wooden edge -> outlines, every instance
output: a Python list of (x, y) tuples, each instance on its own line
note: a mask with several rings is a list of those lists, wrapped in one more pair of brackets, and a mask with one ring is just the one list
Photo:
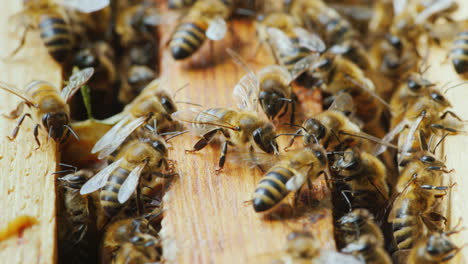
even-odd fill
[[(55, 263), (56, 257), (56, 249), (55, 186), (54, 177), (51, 173), (55, 171), (58, 158), (55, 144), (52, 139), (46, 144), (47, 138), (41, 130), (39, 138), (43, 146), (37, 151), (32, 129), (34, 124), (29, 118), (25, 120), (15, 141), (11, 142), (7, 139), (16, 125), (16, 121), (0, 117), (0, 208), (1, 215), (0, 222), (0, 229), (5, 227), (14, 220), (21, 216), (27, 215), (38, 221), (29, 228), (19, 227), (9, 239), (0, 242), (0, 258), (3, 263)], [(59, 66), (50, 58), (37, 33), (30, 33), (27, 38), (25, 47), (10, 61), (0, 61), (0, 80), (22, 88), (29, 82), (33, 80), (46, 80), (58, 86), (61, 84), (61, 71)], [(0, 19), (0, 48), (2, 52), (2, 56), (6, 56), (19, 42), (19, 34), (12, 36), (9, 32), (8, 18), (21, 9), (21, 1), (4, 1), (2, 7), (2, 15)], [(0, 113), (7, 114), (14, 109), (20, 101), (18, 97), (4, 91), (0, 91)]]

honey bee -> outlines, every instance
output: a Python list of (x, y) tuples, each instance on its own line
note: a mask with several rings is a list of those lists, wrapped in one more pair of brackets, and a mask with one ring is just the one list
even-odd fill
[(459, 33), (457, 37), (453, 42), (452, 48), (450, 54), (452, 61), (454, 67), (456, 71), (462, 78), (467, 79), (468, 77), (468, 30), (463, 32)]
[(367, 72), (371, 70), (371, 60), (368, 55), (368, 51), (366, 50), (361, 42), (355, 39), (346, 40), (339, 44), (334, 45), (329, 48), (328, 52), (333, 54), (340, 55), (354, 63), (361, 69)]
[(132, 100), (153, 80), (158, 76), (155, 70), (145, 65), (130, 65), (128, 68), (124, 67), (122, 69), (125, 74), (123, 74), (124, 78), (121, 82), (119, 89), (119, 93), (118, 97), (120, 102), (124, 103), (128, 103)]
[[(107, 217), (111, 218), (117, 214), (122, 208), (123, 204), (130, 199), (135, 190), (138, 192), (142, 189), (138, 188), (142, 181), (141, 177), (147, 175), (153, 174), (159, 177), (168, 178), (175, 176), (171, 173), (167, 173), (169, 166), (167, 159), (167, 147), (164, 139), (160, 136), (154, 133), (143, 133), (143, 135), (124, 144), (117, 152), (115, 156), (115, 161), (103, 169), (83, 185), (79, 193), (83, 195), (94, 192), (100, 189), (100, 203), (103, 210)], [(137, 200), (139, 198), (137, 193)]]
[(226, 19), (231, 15), (234, 7), (234, 1), (230, 0), (199, 0), (191, 7), (187, 14), (176, 28), (169, 43), (169, 47), (172, 55), (175, 60), (180, 60), (188, 58), (198, 50), (202, 45), (206, 38), (217, 41), (223, 38), (227, 31)]
[(186, 152), (195, 152), (200, 150), (207, 146), (215, 137), (220, 132), (223, 140), (221, 154), (218, 164), (219, 168), (215, 171), (220, 172), (225, 163), (228, 150), (228, 146), (234, 146), (240, 150), (254, 155), (255, 146), (265, 153), (278, 153), (278, 145), (276, 139), (277, 135), (274, 127), (265, 116), (261, 116), (258, 110), (258, 104), (256, 96), (252, 96), (253, 92), (250, 85), (237, 85), (234, 90), (233, 95), (238, 106), (239, 110), (228, 108), (210, 108), (205, 110), (189, 109), (173, 113), (172, 117), (177, 120), (192, 123), (193, 128), (202, 137), (194, 146), (192, 150)]
[(311, 181), (326, 171), (327, 163), (327, 154), (321, 145), (311, 145), (302, 149), (289, 152), (287, 155), (266, 172), (265, 176), (259, 182), (254, 193), (252, 201), (255, 212), (264, 212), (274, 207), (282, 201), (290, 192), (299, 190), (306, 182), (311, 186)]
[(402, 191), (393, 202), (393, 206), (388, 217), (388, 222), (392, 223), (393, 235), (398, 249), (409, 249), (413, 247), (415, 242), (424, 235), (426, 231), (425, 226), (431, 226), (433, 212), (433, 208), (437, 200), (444, 197), (447, 191), (451, 187), (445, 186), (437, 186), (426, 184), (426, 182), (433, 183), (432, 177), (422, 173), (420, 174), (414, 174), (412, 178), (406, 185)]
[(361, 236), (366, 235), (370, 235), (375, 237), (380, 246), (384, 246), (384, 237), (382, 231), (375, 221), (373, 216), (368, 210), (359, 208), (360, 209), (355, 209), (349, 213), (345, 215), (338, 220), (339, 230), (343, 241), (346, 245), (357, 241)]
[(334, 9), (328, 6), (322, 1), (294, 0), (290, 8), (290, 12), (292, 16), (300, 20), (302, 24), (307, 26), (307, 27), (318, 31), (321, 38), (325, 40), (325, 43), (329, 46), (342, 43), (345, 40), (356, 38), (358, 36), (358, 32), (353, 28), (350, 22), (343, 17)]
[[(291, 118), (290, 116), (291, 123), (294, 123), (295, 105), (295, 96), (292, 90), (291, 81), (292, 83), (293, 78), (289, 72), (285, 68), (278, 65), (270, 65), (261, 69), (256, 75), (238, 54), (228, 48), (227, 51), (236, 63), (244, 69), (247, 73), (237, 85), (240, 86), (246, 86), (246, 89), (252, 92), (247, 96), (254, 96), (260, 105), (269, 120), (275, 119), (278, 115), (278, 118), (286, 114), (291, 106)], [(234, 93), (242, 89), (236, 87), (234, 89)]]
[(118, 148), (134, 131), (145, 123), (150, 124), (156, 123), (158, 132), (167, 130), (176, 124), (172, 119), (171, 114), (177, 111), (176, 105), (169, 94), (162, 89), (161, 80), (156, 79), (147, 85), (143, 92), (138, 96), (129, 104), (125, 107), (122, 113), (110, 118), (110, 121), (118, 121), (102, 138), (98, 140), (91, 151), (93, 153), (99, 153), (98, 158), (102, 159), (108, 156)]
[(69, 254), (82, 244), (84, 239), (88, 233), (88, 228), (91, 223), (91, 217), (88, 202), (88, 198), (80, 195), (79, 190), (82, 186), (92, 175), (92, 171), (82, 170), (57, 179), (59, 180), (58, 188), (61, 199), (60, 200), (60, 205), (58, 227), (59, 251), (62, 257)]
[(341, 250), (344, 253), (350, 253), (358, 258), (368, 264), (391, 264), (392, 262), (390, 257), (381, 244), (381, 242), (375, 237), (371, 235), (364, 235), (359, 238), (359, 240), (351, 243)]
[(162, 261), (160, 239), (157, 232), (144, 217), (140, 217), (120, 220), (113, 223), (106, 229), (103, 244), (103, 263), (152, 263)]
[(457, 247), (453, 242), (449, 240), (449, 236), (455, 232), (441, 233), (437, 232), (433, 232), (424, 238), (418, 241), (410, 253), (408, 261), (409, 264), (425, 263), (432, 264), (436, 264), (447, 263), (464, 247)]
[(335, 172), (335, 178), (344, 180), (351, 190), (349, 191), (352, 196), (352, 207), (363, 208), (370, 209), (373, 213), (377, 213), (386, 203), (389, 197), (389, 189), (386, 182), (387, 178), (387, 170), (383, 163), (376, 157), (369, 153), (362, 151), (357, 148), (351, 148), (345, 150), (343, 154), (337, 154), (338, 157), (330, 168)]
[(168, 7), (171, 9), (181, 9), (189, 7), (193, 5), (197, 0), (168, 0)]
[(70, 8), (85, 13), (90, 13), (101, 9), (110, 4), (108, 0), (93, 1), (85, 3), (80, 3), (79, 1), (71, 0), (62, 1), (60, 5), (49, 0), (35, 0), (33, 1), (27, 1), (23, 10), (9, 18), (14, 25), (24, 28), (19, 45), (12, 53), (10, 57), (14, 56), (25, 44), (27, 34), (31, 30), (39, 30), (41, 38), (49, 53), (53, 59), (59, 63), (63, 63), (69, 58), (73, 43), (73, 35), (68, 20), (62, 7)]
[(272, 12), (266, 16), (256, 24), (257, 34), (261, 42), (268, 43), (273, 54), (278, 64), (282, 65), (290, 72), (294, 79), (302, 73), (310, 63), (318, 57), (318, 52), (324, 52), (325, 46), (321, 38), (309, 32), (300, 26), (290, 14), (282, 12)]
[(26, 117), (32, 118), (36, 123), (34, 130), (35, 140), (40, 148), (40, 143), (38, 138), (39, 130), (42, 124), (43, 128), (51, 138), (58, 142), (64, 141), (70, 133), (79, 138), (70, 126), (70, 111), (67, 103), (74, 94), (90, 79), (94, 72), (94, 68), (86, 68), (72, 75), (69, 79), (68, 85), (63, 88), (61, 92), (51, 83), (44, 81), (34, 81), (28, 84), (24, 91), (18, 89), (6, 83), (0, 82), (0, 88), (17, 96), (24, 100), (6, 117), (11, 119), (19, 117), (22, 113), (24, 105), (38, 109), (37, 110), (33, 119), (30, 113), (23, 114), (19, 120), (17, 125), (13, 131), (12, 135), (9, 139), (14, 141), (19, 131), (19, 129)]
[(390, 0), (383, 0), (379, 1), (374, 1), (372, 9), (372, 16), (368, 24), (368, 32), (371, 36), (375, 36), (381, 34), (381, 32), (389, 32), (392, 24), (394, 15), (393, 6), (394, 1)]

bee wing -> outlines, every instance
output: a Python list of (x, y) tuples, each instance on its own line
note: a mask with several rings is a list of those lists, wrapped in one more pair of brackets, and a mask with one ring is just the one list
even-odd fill
[[(382, 140), (383, 142), (390, 143), (404, 128), (407, 124), (407, 122), (408, 121), (404, 120), (400, 123), (386, 135), (384, 137)], [(381, 154), (386, 151), (387, 147), (387, 145), (381, 144), (381, 145), (375, 148), (373, 152), (373, 155), (377, 156)]]
[(91, 151), (91, 153), (96, 153), (100, 151), (111, 142), (120, 129), (126, 124), (128, 123), (130, 116), (126, 116), (126, 117), (122, 119), (116, 124), (108, 131), (107, 131), (105, 135), (98, 140)]
[(291, 81), (295, 80), (298, 77), (303, 73), (309, 69), (317, 60), (320, 57), (318, 53), (313, 53), (303, 58), (294, 64), (294, 66), (290, 71), (291, 77)]
[(308, 31), (305, 29), (301, 27), (297, 27), (292, 30), (295, 32), (299, 39), (299, 45), (302, 47), (309, 49), (310, 51), (321, 52), (325, 51), (326, 47), (326, 46), (322, 39), (317, 35)]
[[(116, 150), (125, 140), (128, 136), (141, 126), (147, 121), (147, 116), (143, 116), (135, 119), (119, 129), (114, 133), (110, 135), (108, 139), (107, 138), (104, 145), (98, 156), (98, 159), (102, 159), (106, 157)], [(106, 146), (105, 143), (109, 143)]]
[(277, 50), (278, 51), (275, 52), (288, 54), (294, 51), (294, 44), (288, 36), (282, 31), (277, 28), (272, 27), (268, 27), (266, 30), (268, 37), (268, 39)]
[(123, 160), (124, 159), (119, 159), (106, 167), (99, 172), (90, 179), (82, 186), (80, 190), (80, 194), (83, 195), (91, 193), (101, 188), (105, 185), (108, 180), (109, 177), (114, 170), (117, 169), (120, 164)]
[(334, 101), (333, 102), (328, 109), (329, 110), (334, 111), (341, 112), (346, 115), (353, 113), (355, 109), (354, 102), (354, 101), (350, 94), (343, 92), (344, 93), (340, 93), (334, 97)]
[(398, 161), (399, 164), (404, 158), (408, 152), (410, 150), (414, 140), (415, 140), (415, 134), (420, 124), (424, 118), (424, 115), (421, 114), (416, 120), (411, 123), (408, 131), (408, 135), (400, 151), (401, 151)]
[(289, 179), (286, 184), (286, 189), (290, 191), (296, 191), (301, 188), (306, 181), (307, 179), (307, 175), (302, 173), (297, 172), (294, 176)]
[(425, 23), (428, 18), (434, 14), (435, 14), (449, 8), (454, 4), (454, 0), (435, 0), (430, 3), (423, 11), (416, 15), (415, 19), (415, 23), (417, 24), (421, 24)]
[(217, 16), (209, 22), (209, 24), (205, 34), (209, 39), (216, 41), (221, 40), (226, 34), (227, 30), (227, 26), (226, 22), (222, 17), (218, 16)]
[[(177, 120), (194, 124), (202, 124), (209, 125), (231, 129), (237, 129), (237, 127), (229, 123), (223, 121), (218, 117), (205, 112), (205, 111), (193, 108), (179, 110), (170, 115), (172, 116), (171, 117)], [(195, 121), (195, 119), (201, 117), (202, 117), (203, 121), (202, 122), (198, 121)]]
[(68, 102), (71, 97), (91, 78), (94, 73), (94, 68), (90, 67), (89, 67), (75, 73), (69, 78), (67, 86), (65, 86), (62, 90), (60, 95), (65, 102)]
[(118, 199), (119, 203), (123, 204), (124, 203), (128, 200), (137, 187), (139, 180), (139, 178), (145, 166), (145, 164), (140, 164), (130, 172), (130, 173), (126, 179), (123, 183), (118, 193)]
[(375, 92), (375, 86), (373, 82), (369, 79), (367, 78), (363, 78), (363, 83), (361, 83), (351, 77), (347, 77), (347, 79), (353, 83), (358, 86), (366, 92), (376, 99), (383, 105), (387, 108), (392, 116), (394, 115), (392, 111), (391, 112), (392, 109), (390, 105), (381, 97)]
[(34, 106), (36, 107), (36, 103), (31, 99), (21, 90), (7, 83), (0, 81), (0, 89), (2, 89), (19, 97), (25, 101), (27, 105)]
[(106, 7), (110, 4), (110, 0), (64, 0), (60, 2), (66, 7), (83, 13), (91, 13), (102, 9)]

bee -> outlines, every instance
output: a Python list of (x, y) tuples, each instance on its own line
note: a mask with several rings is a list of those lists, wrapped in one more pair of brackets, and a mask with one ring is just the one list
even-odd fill
[(172, 117), (177, 120), (192, 123), (194, 130), (203, 137), (196, 142), (192, 150), (186, 152), (195, 152), (200, 150), (207, 146), (217, 135), (221, 134), (223, 139), (221, 154), (218, 164), (219, 168), (215, 171), (219, 172), (224, 166), (228, 150), (228, 146), (234, 146), (242, 152), (247, 152), (254, 156), (255, 146), (265, 153), (278, 153), (277, 137), (274, 125), (264, 116), (259, 114), (256, 96), (252, 96), (253, 93), (251, 85), (237, 85), (232, 93), (237, 103), (239, 110), (228, 108), (209, 108), (205, 110), (189, 109), (173, 113)]
[[(17, 14), (13, 15), (10, 19), (15, 25), (24, 28), (21, 38), (20, 45), (11, 53), (10, 57), (14, 56), (25, 44), (27, 35), (30, 30), (39, 30), (41, 39), (53, 59), (59, 63), (64, 63), (68, 58), (71, 52), (73, 44), (73, 33), (63, 8), (59, 5), (49, 0), (36, 0), (32, 1), (27, 1), (23, 10)], [(67, 0), (62, 2), (62, 6), (86, 13), (90, 13), (101, 9), (108, 5), (109, 1), (105, 0), (93, 1), (83, 4), (75, 1)]]
[[(337, 158), (331, 167), (335, 174), (334, 176), (338, 179), (342, 179), (350, 188), (350, 192), (352, 196), (352, 201), (350, 204), (350, 209), (353, 207), (370, 209), (374, 214), (385, 205), (389, 197), (389, 189), (386, 182), (387, 178), (387, 170), (383, 163), (376, 157), (369, 153), (362, 151), (357, 148), (350, 148), (345, 150), (342, 154), (337, 154)], [(346, 199), (348, 197), (343, 193)]]
[(199, 0), (191, 7), (187, 14), (178, 25), (172, 35), (169, 43), (169, 47), (173, 58), (176, 60), (186, 59), (196, 52), (202, 45), (206, 38), (217, 41), (223, 38), (227, 31), (226, 19), (231, 15), (234, 7), (234, 2), (231, 0)]
[(9, 139), (14, 141), (19, 131), (19, 129), (26, 117), (32, 118), (36, 123), (34, 130), (34, 136), (39, 148), (40, 144), (38, 137), (39, 131), (42, 123), (43, 128), (48, 134), (48, 136), (52, 138), (57, 142), (63, 142), (71, 132), (77, 139), (78, 137), (70, 125), (70, 111), (67, 103), (76, 92), (90, 79), (94, 72), (94, 68), (86, 68), (75, 73), (69, 78), (68, 85), (63, 88), (61, 92), (51, 83), (44, 81), (34, 81), (28, 84), (24, 91), (18, 89), (4, 82), (0, 82), (0, 88), (19, 97), (23, 100), (7, 117), (11, 119), (19, 117), (21, 115), (25, 105), (37, 109), (33, 119), (30, 113), (25, 113), (19, 119), (17, 125), (13, 131), (12, 135)]
[(267, 171), (265, 175), (258, 184), (255, 190), (252, 201), (255, 212), (264, 212), (271, 209), (281, 202), (291, 191), (297, 191), (307, 182), (310, 188), (312, 180), (324, 173), (327, 167), (327, 154), (321, 145), (312, 145), (301, 149), (290, 152), (271, 168)]
[(109, 121), (118, 121), (102, 138), (97, 141), (91, 151), (93, 153), (99, 153), (98, 158), (102, 159), (108, 156), (113, 152), (138, 128), (145, 124), (151, 124), (156, 123), (158, 132), (166, 131), (176, 125), (176, 122), (172, 119), (171, 114), (177, 111), (176, 105), (169, 94), (162, 89), (161, 80), (155, 79), (145, 87), (144, 91), (134, 99), (131, 103), (127, 105), (121, 113), (111, 117)]
[(168, 7), (171, 9), (181, 9), (189, 7), (190, 7), (198, 0), (168, 0)]
[(102, 259), (104, 263), (152, 263), (160, 261), (162, 257), (161, 242), (157, 232), (150, 224), (147, 219), (140, 217), (136, 217), (117, 221), (111, 224), (106, 230), (104, 235)]
[(145, 65), (131, 65), (126, 69), (122, 69), (126, 74), (122, 76), (126, 77), (122, 80), (119, 89), (119, 93), (118, 97), (120, 102), (127, 103), (131, 102), (148, 84), (158, 76), (155, 70)]
[(464, 247), (457, 247), (453, 242), (449, 240), (449, 236), (455, 232), (442, 233), (438, 232), (433, 232), (417, 242), (413, 249), (411, 250), (408, 261), (409, 264), (425, 263), (432, 264), (436, 264), (447, 263)]
[(452, 48), (450, 54), (453, 65), (456, 71), (462, 78), (467, 79), (468, 77), (468, 31), (465, 31), (458, 34), (457, 38), (453, 41)]
[[(295, 104), (296, 99), (292, 89), (291, 83), (293, 78), (289, 72), (285, 68), (278, 65), (270, 65), (263, 68), (256, 75), (252, 70), (237, 53), (227, 48), (227, 51), (238, 65), (244, 69), (247, 73), (237, 85), (240, 86), (247, 86), (247, 89), (253, 93), (247, 96), (255, 96), (258, 102), (266, 115), (271, 121), (277, 117), (279, 118), (287, 113), (289, 109), (291, 105), (291, 111), (290, 121), (294, 124)], [(236, 86), (234, 92), (242, 90)]]
[(399, 250), (412, 248), (415, 242), (425, 234), (426, 230), (425, 226), (432, 222), (433, 208), (437, 200), (444, 197), (447, 191), (451, 187), (445, 186), (435, 186), (425, 182), (433, 183), (431, 175), (420, 174), (414, 174), (411, 180), (407, 183), (402, 192), (398, 194), (397, 198), (394, 200), (392, 208), (388, 217), (388, 222), (392, 224), (393, 234), (394, 239)]
[(309, 63), (318, 57), (318, 52), (323, 52), (325, 49), (325, 45), (320, 37), (309, 32), (300, 26), (290, 14), (282, 12), (272, 12), (266, 16), (256, 24), (257, 34), (261, 42), (268, 43), (271, 50), (278, 64), (283, 65), (291, 74), (294, 78), (300, 75), (305, 70)]
[(382, 231), (375, 221), (373, 215), (366, 209), (359, 208), (355, 209), (342, 217), (338, 221), (338, 227), (344, 242), (346, 245), (357, 241), (361, 236), (365, 235), (369, 235), (375, 237), (379, 245), (380, 246), (384, 246), (384, 237)]
[[(88, 198), (80, 195), (79, 191), (82, 186), (92, 175), (92, 171), (81, 170), (57, 179), (60, 181), (58, 186), (60, 198), (60, 209), (58, 215), (58, 236), (60, 257), (64, 258), (77, 250), (84, 250), (86, 247), (86, 240), (91, 224), (91, 219), (90, 208), (88, 204)], [(89, 253), (80, 251), (82, 257)]]
[(167, 172), (169, 165), (167, 159), (167, 147), (164, 139), (160, 136), (154, 133), (144, 133), (137, 138), (126, 143), (118, 150), (112, 163), (103, 169), (84, 184), (80, 190), (80, 194), (84, 195), (102, 189), (99, 196), (101, 206), (106, 216), (110, 219), (117, 214), (122, 208), (124, 203), (130, 199), (135, 190), (137, 190), (137, 199), (139, 199), (138, 192), (142, 189), (137, 187), (142, 184), (142, 177), (153, 174), (158, 177), (169, 178), (175, 175)]
[(327, 46), (330, 46), (341, 43), (345, 40), (356, 38), (358, 36), (358, 32), (353, 28), (350, 22), (343, 17), (334, 9), (328, 6), (322, 1), (294, 0), (290, 8), (290, 12), (292, 16), (300, 20), (302, 24), (307, 26), (307, 27), (318, 31), (322, 39), (324, 39)]
[(393, 6), (394, 1), (390, 0), (384, 0), (380, 1), (374, 1), (372, 9), (372, 16), (368, 24), (368, 32), (371, 36), (375, 36), (381, 34), (381, 32), (389, 32), (392, 24), (394, 15)]
[(366, 50), (361, 42), (355, 39), (346, 40), (339, 44), (335, 44), (328, 49), (328, 53), (329, 52), (336, 55), (340, 55), (354, 63), (361, 69), (367, 72), (371, 70), (371, 59), (368, 54), (368, 51)]
[(358, 258), (368, 264), (391, 264), (392, 262), (390, 257), (376, 237), (367, 234), (360, 237), (358, 241), (350, 243), (346, 247), (341, 250), (344, 253), (350, 253)]

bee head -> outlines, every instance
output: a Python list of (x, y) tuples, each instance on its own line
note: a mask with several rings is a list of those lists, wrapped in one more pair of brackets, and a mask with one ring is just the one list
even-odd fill
[(312, 138), (314, 139), (313, 143), (319, 143), (314, 141), (316, 140), (319, 141), (325, 137), (327, 129), (326, 128), (319, 120), (312, 118), (305, 120), (303, 127), (306, 129), (306, 133), (310, 136), (305, 139), (309, 142), (307, 143), (312, 143)]
[(362, 226), (366, 221), (367, 219), (371, 219), (372, 217), (369, 212), (365, 209), (356, 209), (351, 212), (345, 215), (338, 220), (338, 222), (341, 226), (344, 229), (346, 229), (355, 230), (357, 226), (358, 228)]
[(429, 95), (431, 99), (432, 100), (438, 104), (445, 107), (450, 107), (451, 105), (449, 101), (439, 92), (434, 90), (429, 93)]
[(46, 113), (42, 118), (42, 123), (45, 129), (47, 130), (50, 137), (57, 141), (64, 139), (64, 136), (68, 135), (68, 133), (65, 133), (70, 131), (68, 114), (64, 112), (58, 112), (54, 113)]
[(88, 177), (85, 175), (81, 173), (72, 173), (74, 174), (70, 174), (63, 176), (65, 177), (57, 178), (61, 183), (64, 186), (74, 189), (80, 189), (84, 183), (88, 180)]
[(168, 94), (164, 93), (163, 93), (159, 95), (160, 104), (161, 103), (168, 114), (171, 114), (177, 111), (177, 108), (174, 102), (171, 97)]
[(342, 154), (340, 154), (340, 157), (336, 160), (332, 166), (332, 170), (334, 171), (338, 171), (342, 173), (347, 171), (348, 172), (358, 171), (361, 165), (361, 160), (357, 151), (352, 149), (348, 149)]
[(315, 156), (319, 161), (321, 165), (326, 166), (327, 162), (327, 154), (325, 150), (321, 145), (315, 144), (311, 147)]
[(167, 153), (167, 149), (164, 143), (159, 140), (156, 140), (151, 142), (151, 145), (155, 150), (163, 155), (166, 155)]
[(255, 129), (253, 133), (253, 137), (254, 141), (258, 147), (267, 153), (272, 153), (277, 152), (278, 148), (278, 145), (276, 141), (276, 133), (274, 128), (273, 125), (268, 123), (265, 126)]
[[(280, 98), (284, 98), (284, 95), (274, 90), (264, 90), (259, 93), (259, 101), (261, 105), (262, 108), (269, 119), (272, 119), (276, 117), (286, 102)], [(268, 82), (270, 81), (265, 81)]]
[(387, 40), (393, 48), (394, 48), (399, 51), (401, 51), (403, 47), (403, 45), (401, 39), (397, 36), (392, 34), (388, 34), (390, 35), (387, 35)]

